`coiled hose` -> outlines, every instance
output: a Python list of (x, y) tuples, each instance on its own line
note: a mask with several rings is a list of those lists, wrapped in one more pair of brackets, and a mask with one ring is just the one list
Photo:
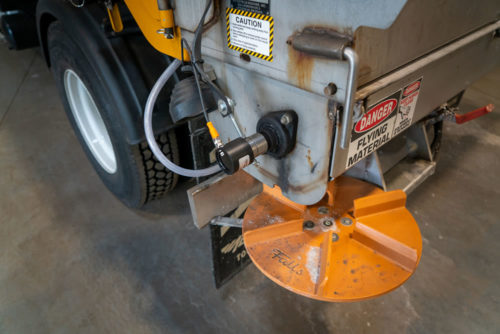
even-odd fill
[(187, 169), (179, 166), (170, 161), (163, 153), (157, 143), (153, 132), (152, 119), (153, 110), (158, 96), (161, 90), (165, 84), (181, 65), (181, 60), (175, 59), (162, 74), (153, 87), (148, 97), (144, 114), (144, 128), (147, 141), (155, 157), (168, 169), (177, 174), (188, 177), (201, 177), (211, 175), (220, 171), (220, 166), (216, 164), (207, 168), (197, 170)]

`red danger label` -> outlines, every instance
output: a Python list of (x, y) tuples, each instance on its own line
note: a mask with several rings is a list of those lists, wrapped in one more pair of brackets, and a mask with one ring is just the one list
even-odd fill
[(354, 130), (358, 133), (361, 133), (369, 130), (373, 128), (382, 122), (391, 115), (392, 111), (394, 111), (398, 104), (398, 100), (392, 98), (379, 103), (370, 109), (357, 123)]
[(403, 93), (403, 96), (407, 96), (409, 95), (420, 88), (421, 82), (421, 80), (415, 82), (406, 88)]

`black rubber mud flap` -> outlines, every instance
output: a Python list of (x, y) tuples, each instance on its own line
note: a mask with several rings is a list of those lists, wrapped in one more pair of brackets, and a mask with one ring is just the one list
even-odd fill
[(250, 259), (246, 251), (243, 241), (242, 231), (241, 228), (235, 227), (230, 227), (214, 225), (210, 225), (211, 240), (212, 246), (213, 272), (216, 288), (218, 289), (233, 278), (237, 274), (243, 270), (250, 262)]

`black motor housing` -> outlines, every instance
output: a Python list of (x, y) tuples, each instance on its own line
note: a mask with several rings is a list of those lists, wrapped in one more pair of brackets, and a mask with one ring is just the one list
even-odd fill
[[(176, 84), (172, 92), (169, 109), (171, 117), (174, 123), (178, 122), (186, 118), (197, 116), (203, 112), (203, 110), (199, 94), (194, 76), (191, 76), (180, 81)], [(208, 84), (200, 81), (204, 102), (208, 112), (209, 111), (217, 109), (217, 103)]]

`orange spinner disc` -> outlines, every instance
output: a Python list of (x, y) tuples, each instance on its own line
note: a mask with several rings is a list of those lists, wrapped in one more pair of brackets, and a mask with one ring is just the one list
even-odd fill
[(329, 183), (326, 197), (316, 205), (306, 206), (292, 202), (281, 195), (281, 190), (277, 187), (273, 188), (265, 187), (264, 191), (253, 200), (246, 212), (243, 223), (243, 235), (246, 248), (255, 265), (267, 276), (276, 283), (294, 292), (315, 299), (334, 302), (355, 301), (374, 297), (389, 292), (404, 283), (414, 272), (420, 259), (422, 248), (422, 239), (417, 223), (405, 207), (406, 195), (400, 190), (385, 192), (373, 185), (356, 179), (342, 176)]

